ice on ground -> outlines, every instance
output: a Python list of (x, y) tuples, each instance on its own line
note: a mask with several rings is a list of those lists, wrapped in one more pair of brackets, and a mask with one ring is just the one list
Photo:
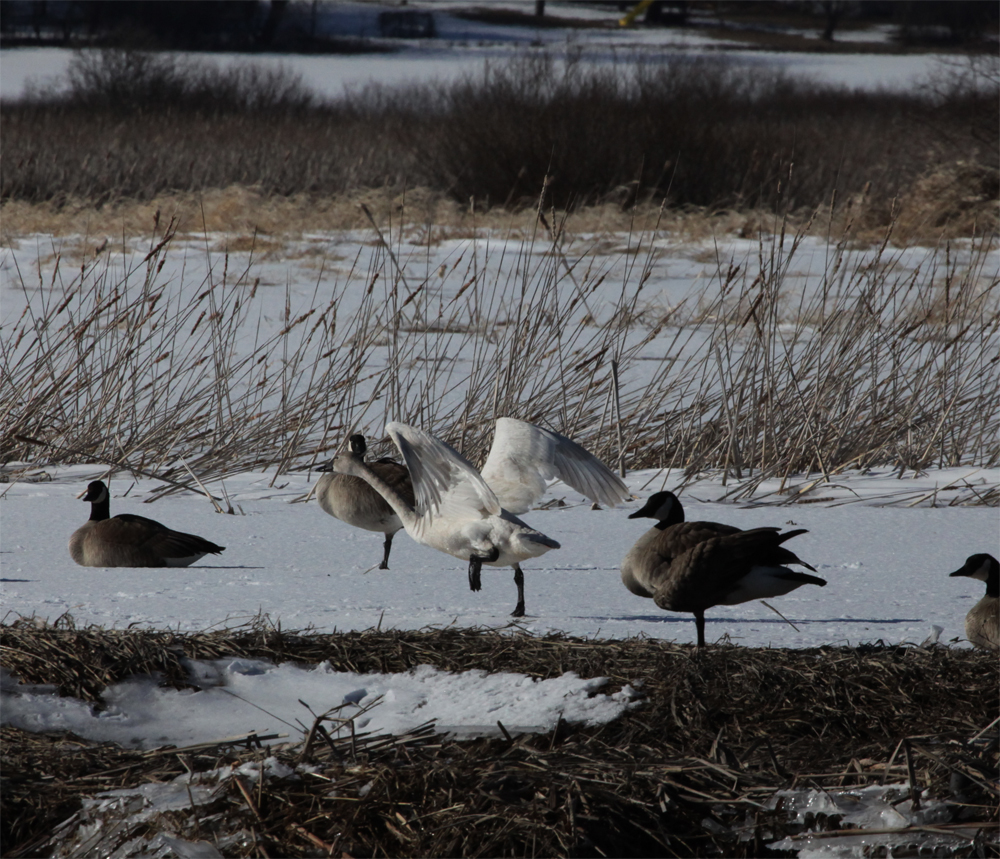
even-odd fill
[[(800, 859), (861, 859), (872, 855), (951, 856), (960, 848), (968, 847), (980, 827), (974, 824), (969, 830), (888, 832), (951, 822), (953, 814), (945, 801), (922, 799), (915, 808), (907, 783), (832, 791), (808, 789), (777, 791), (770, 803), (771, 809), (780, 806), (788, 813), (790, 821), (805, 826), (807, 832), (769, 844), (772, 849), (797, 851)], [(822, 818), (835, 818), (840, 824), (832, 831), (811, 831)], [(873, 831), (854, 835), (837, 835), (836, 829), (862, 829)]]
[(147, 749), (168, 745), (185, 746), (225, 739), (235, 734), (289, 735), (293, 741), (307, 732), (315, 717), (335, 709), (335, 718), (353, 722), (355, 731), (367, 734), (402, 733), (432, 720), (443, 730), (466, 737), (496, 732), (499, 721), (511, 732), (552, 730), (558, 720), (589, 725), (605, 724), (640, 702), (630, 685), (610, 694), (599, 692), (608, 682), (604, 677), (583, 679), (571, 672), (543, 681), (521, 674), (474, 671), (449, 673), (424, 665), (403, 674), (360, 674), (334, 671), (328, 662), (309, 667), (244, 659), (223, 659), (191, 664), (191, 676), (201, 689), (161, 688), (154, 677), (134, 677), (105, 689), (101, 709), (72, 697), (59, 697), (53, 688), (21, 685), (7, 671), (0, 671), (3, 723), (29, 731), (69, 731), (91, 740), (117, 742), (125, 746)]

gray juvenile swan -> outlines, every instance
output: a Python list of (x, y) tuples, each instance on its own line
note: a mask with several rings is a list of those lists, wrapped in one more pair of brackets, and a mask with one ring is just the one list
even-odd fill
[[(325, 472), (317, 482), (316, 493), (321, 509), (330, 515), (352, 526), (384, 534), (384, 554), (378, 569), (389, 569), (388, 562), (394, 534), (402, 528), (403, 524), (387, 501), (374, 489), (359, 477), (334, 472), (332, 460), (317, 470)], [(396, 491), (410, 507), (414, 505), (414, 497), (409, 472), (406, 467), (388, 458), (381, 458), (372, 462), (367, 463), (371, 470)], [(355, 433), (348, 441), (352, 452), (363, 459), (367, 449), (364, 437)]]
[(778, 527), (765, 527), (743, 531), (733, 526), (710, 522), (685, 522), (682, 504), (671, 491), (653, 494), (641, 509), (630, 514), (629, 518), (649, 517), (657, 520), (657, 524), (640, 538), (622, 561), (621, 577), (626, 588), (637, 595), (652, 599), (663, 610), (694, 613), (699, 647), (705, 646), (704, 611), (716, 605), (732, 605), (752, 600), (786, 594), (804, 584), (827, 585), (824, 579), (787, 569), (783, 564), (798, 564), (816, 571), (780, 543), (807, 531), (799, 529), (781, 534)]
[(968, 613), (965, 620), (965, 631), (967, 639), (978, 648), (1000, 650), (1000, 562), (990, 554), (982, 553), (968, 557), (963, 567), (950, 574), (951, 577), (969, 577), (986, 582), (986, 594)]
[(471, 590), (481, 590), (481, 565), (513, 567), (518, 596), (513, 616), (525, 615), (522, 561), (560, 547), (559, 543), (527, 525), (514, 514), (526, 511), (545, 490), (547, 477), (558, 477), (591, 499), (610, 505), (630, 497), (626, 485), (595, 457), (566, 437), (515, 419), (503, 418), (497, 420), (493, 444), (482, 473), (450, 446), (421, 430), (394, 421), (385, 426), (410, 471), (416, 503), (410, 504), (353, 451), (340, 455), (333, 461), (336, 472), (357, 476), (371, 484), (390, 504), (409, 535), (417, 541), (469, 562), (468, 575)]
[(223, 552), (224, 548), (198, 536), (174, 531), (155, 521), (141, 516), (126, 513), (110, 517), (109, 491), (101, 480), (89, 483), (87, 492), (82, 500), (91, 502), (91, 518), (73, 533), (69, 542), (70, 555), (78, 565), (96, 567), (174, 567), (187, 566), (209, 553), (216, 554)]

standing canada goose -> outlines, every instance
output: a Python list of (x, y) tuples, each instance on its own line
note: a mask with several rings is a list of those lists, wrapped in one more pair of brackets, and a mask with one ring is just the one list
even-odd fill
[[(378, 569), (389, 569), (388, 562), (394, 534), (403, 527), (402, 522), (385, 499), (362, 479), (351, 475), (334, 473), (332, 460), (317, 470), (325, 472), (317, 483), (316, 492), (320, 507), (328, 514), (355, 527), (384, 533), (384, 555)], [(372, 471), (390, 486), (412, 507), (415, 502), (409, 472), (406, 467), (389, 458), (381, 458), (368, 464)], [(364, 437), (358, 433), (348, 439), (352, 453), (363, 459), (367, 449)]]
[(966, 576), (986, 582), (986, 595), (968, 612), (965, 622), (965, 631), (967, 639), (977, 647), (996, 650), (1000, 649), (1000, 562), (990, 554), (983, 553), (969, 556), (962, 568), (950, 574), (951, 577)]
[(417, 541), (469, 562), (468, 574), (471, 591), (481, 590), (481, 565), (513, 566), (518, 595), (513, 617), (524, 616), (524, 580), (520, 562), (560, 547), (559, 543), (527, 525), (514, 514), (526, 511), (545, 490), (547, 477), (558, 477), (591, 499), (611, 506), (629, 497), (626, 485), (592, 454), (562, 435), (515, 419), (501, 418), (496, 423), (494, 440), (482, 474), (450, 446), (427, 433), (401, 423), (391, 422), (385, 427), (403, 457), (411, 476), (416, 503), (409, 503), (352, 450), (333, 460), (336, 472), (357, 476), (369, 483), (390, 503), (409, 535)]
[(786, 594), (804, 584), (827, 585), (824, 579), (788, 569), (783, 564), (798, 564), (816, 571), (780, 543), (807, 531), (799, 529), (781, 534), (778, 527), (765, 527), (743, 531), (732, 526), (711, 522), (685, 522), (682, 504), (672, 492), (659, 492), (650, 497), (641, 509), (630, 514), (629, 518), (649, 517), (659, 521), (639, 539), (621, 563), (621, 579), (630, 592), (652, 599), (664, 610), (694, 613), (699, 647), (705, 646), (704, 611), (716, 605), (729, 605)]
[(102, 480), (90, 483), (82, 500), (91, 502), (91, 518), (73, 533), (69, 542), (70, 555), (78, 565), (97, 567), (176, 567), (187, 566), (209, 553), (218, 554), (226, 548), (197, 536), (174, 531), (155, 521), (141, 516), (126, 513), (110, 517), (109, 492)]

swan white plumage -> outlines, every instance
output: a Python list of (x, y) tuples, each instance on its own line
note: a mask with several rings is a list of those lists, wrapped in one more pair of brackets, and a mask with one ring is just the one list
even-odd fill
[(632, 498), (624, 482), (602, 462), (577, 443), (560, 434), (517, 419), (502, 417), (496, 420), (494, 439), (481, 476), (497, 496), (503, 508), (517, 514), (527, 512), (544, 493), (549, 480), (559, 479), (592, 500), (611, 506)]
[(469, 581), (471, 590), (481, 589), (481, 565), (512, 566), (519, 597), (513, 616), (524, 615), (523, 573), (519, 562), (560, 547), (559, 543), (526, 524), (514, 514), (526, 511), (544, 492), (547, 478), (558, 477), (591, 499), (611, 505), (630, 497), (626, 485), (592, 454), (564, 436), (515, 419), (502, 418), (497, 421), (493, 445), (481, 475), (472, 464), (446, 443), (423, 431), (398, 422), (387, 423), (386, 430), (401, 453), (412, 480), (415, 504), (411, 506), (351, 451), (334, 458), (334, 470), (362, 478), (381, 494), (395, 511), (408, 534), (417, 541), (469, 562)]

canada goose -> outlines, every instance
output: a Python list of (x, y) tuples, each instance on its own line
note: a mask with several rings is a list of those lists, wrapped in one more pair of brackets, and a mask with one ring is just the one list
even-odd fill
[(595, 457), (566, 437), (515, 419), (501, 417), (496, 423), (494, 440), (482, 474), (453, 448), (424, 431), (393, 421), (385, 426), (410, 471), (416, 503), (409, 503), (373, 471), (353, 449), (334, 459), (335, 471), (363, 478), (389, 502), (407, 531), (414, 540), (469, 562), (468, 575), (471, 590), (481, 590), (481, 565), (512, 566), (519, 597), (512, 616), (525, 615), (523, 577), (520, 562), (560, 547), (559, 543), (527, 525), (513, 514), (523, 512), (545, 491), (546, 477), (559, 477), (582, 494), (611, 506), (629, 497), (626, 485)]
[(685, 522), (682, 504), (671, 491), (653, 494), (641, 509), (630, 514), (629, 518), (649, 517), (659, 521), (639, 539), (621, 563), (621, 577), (626, 588), (637, 595), (653, 599), (664, 610), (694, 613), (699, 647), (705, 646), (704, 611), (716, 605), (732, 605), (752, 600), (786, 594), (804, 584), (827, 585), (824, 579), (787, 569), (783, 564), (798, 564), (816, 571), (780, 543), (807, 531), (799, 529), (781, 534), (778, 527), (764, 527), (744, 531), (732, 526), (711, 522)]
[[(361, 478), (346, 474), (334, 473), (332, 461), (318, 468), (324, 473), (317, 482), (316, 492), (320, 507), (328, 514), (355, 527), (384, 533), (384, 555), (378, 569), (389, 569), (388, 562), (394, 534), (404, 526), (386, 500)], [(393, 488), (412, 507), (414, 503), (413, 490), (407, 468), (391, 459), (381, 458), (368, 464), (372, 471)], [(364, 437), (354, 433), (349, 440), (351, 451), (363, 459), (367, 449)]]
[(197, 536), (174, 531), (155, 521), (141, 516), (126, 513), (110, 517), (109, 492), (103, 481), (90, 482), (82, 500), (91, 502), (91, 514), (89, 520), (72, 534), (69, 543), (70, 555), (78, 565), (98, 567), (174, 567), (187, 566), (209, 553), (218, 554), (226, 548)]
[(1000, 562), (990, 554), (983, 553), (969, 556), (962, 568), (950, 574), (951, 577), (964, 576), (986, 582), (986, 595), (966, 614), (965, 627), (966, 636), (971, 643), (980, 648), (996, 650), (1000, 648)]

